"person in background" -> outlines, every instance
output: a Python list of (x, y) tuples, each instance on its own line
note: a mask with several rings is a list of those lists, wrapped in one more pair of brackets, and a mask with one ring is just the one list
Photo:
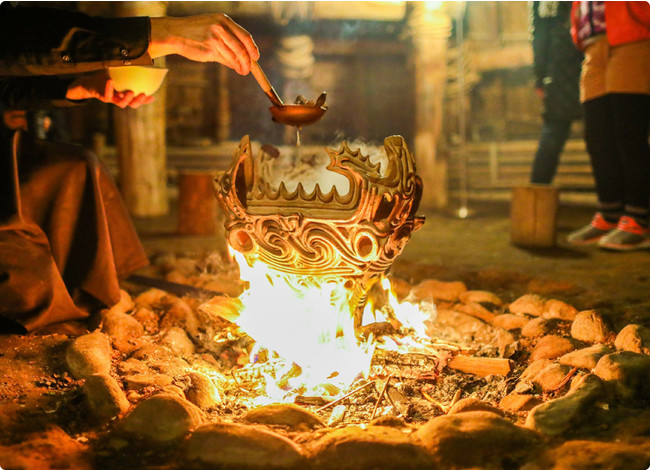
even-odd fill
[(572, 20), (572, 33), (575, 43), (586, 53), (581, 78), (581, 99), (583, 103), (585, 126), (585, 140), (595, 178), (598, 201), (598, 209), (590, 224), (570, 234), (568, 240), (572, 245), (597, 244), (602, 248), (621, 251), (648, 248), (650, 244), (648, 236), (648, 221), (650, 209), (650, 148), (648, 144), (648, 128), (650, 121), (650, 4), (643, 2), (582, 1), (573, 3)]
[(18, 7), (4, 1), (0, 6), (0, 105), (3, 109), (4, 138), (0, 142), (0, 332), (25, 332), (63, 321), (87, 318), (94, 310), (114, 305), (120, 300), (119, 279), (146, 265), (148, 261), (117, 189), (105, 168), (93, 154), (75, 146), (40, 140), (15, 130), (30, 124), (29, 115), (14, 112), (46, 109), (52, 106), (73, 106), (93, 98), (119, 106), (136, 108), (151, 102), (152, 97), (127, 91), (117, 93), (105, 69), (109, 66), (152, 65), (154, 58), (177, 53), (191, 60), (220, 62), (243, 75), (249, 74), (251, 63), (259, 58), (257, 46), (247, 31), (223, 14), (200, 15), (182, 18), (113, 18), (91, 17), (80, 12), (34, 7)]
[(571, 3), (559, 1), (537, 1), (529, 3), (532, 34), (532, 42), (534, 62), (533, 67), (536, 89), (543, 99), (543, 124), (537, 150), (534, 159), (530, 182), (534, 184), (551, 184), (556, 174), (560, 156), (570, 133), (572, 122), (582, 116), (579, 98), (579, 81), (583, 55), (574, 45), (570, 32), (570, 21)]

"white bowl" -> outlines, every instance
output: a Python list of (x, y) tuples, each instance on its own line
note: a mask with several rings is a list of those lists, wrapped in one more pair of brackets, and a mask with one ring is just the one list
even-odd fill
[(108, 67), (108, 73), (114, 83), (114, 90), (121, 91), (131, 90), (137, 95), (143, 93), (150, 96), (154, 94), (161, 86), (169, 69), (150, 66), (126, 66), (122, 67)]

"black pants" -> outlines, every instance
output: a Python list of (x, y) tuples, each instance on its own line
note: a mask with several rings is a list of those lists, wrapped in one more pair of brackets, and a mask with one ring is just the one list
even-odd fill
[(648, 209), (650, 205), (650, 148), (648, 142), (648, 128), (650, 121), (650, 96), (637, 94), (609, 94), (584, 103), (585, 139), (593, 170), (599, 203), (610, 206), (618, 204), (635, 209)]
[(531, 177), (531, 183), (540, 184), (551, 184), (555, 175), (559, 162), (559, 158), (570, 132), (572, 120), (564, 120), (550, 119), (545, 117), (544, 120), (537, 151), (535, 155)]

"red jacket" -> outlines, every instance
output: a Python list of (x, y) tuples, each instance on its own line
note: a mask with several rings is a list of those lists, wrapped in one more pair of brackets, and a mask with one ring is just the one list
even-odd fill
[[(605, 1), (605, 11), (606, 33), (608, 41), (611, 46), (615, 46), (627, 43), (645, 40), (650, 40), (650, 4), (645, 1)], [(574, 1), (572, 9), (571, 20), (572, 24), (571, 29), (571, 33), (575, 44), (582, 50), (582, 46), (577, 37), (579, 16), (579, 7), (580, 1)]]

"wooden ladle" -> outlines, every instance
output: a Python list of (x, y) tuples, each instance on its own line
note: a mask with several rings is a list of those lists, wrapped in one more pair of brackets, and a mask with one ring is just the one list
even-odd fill
[(306, 101), (300, 95), (296, 100), (296, 104), (285, 104), (279, 96), (258, 64), (255, 60), (251, 65), (251, 72), (256, 80), (271, 102), (273, 106), (269, 108), (273, 119), (276, 122), (300, 128), (318, 121), (328, 109), (325, 105), (326, 95), (324, 91), (315, 102)]

